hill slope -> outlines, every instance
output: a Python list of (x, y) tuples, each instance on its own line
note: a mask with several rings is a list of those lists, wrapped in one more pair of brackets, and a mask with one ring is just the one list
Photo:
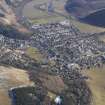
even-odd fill
[(105, 6), (104, 8), (105, 4), (105, 1), (103, 0), (98, 0), (100, 1), (94, 0), (68, 0), (68, 1), (65, 7), (66, 7), (66, 10), (73, 16), (77, 19), (86, 23), (87, 23), (98, 26), (105, 27), (105, 23), (104, 19), (105, 15), (104, 16), (105, 12)]
[(96, 1), (98, 0), (68, 0), (66, 7), (67, 11), (74, 15), (75, 16), (79, 18), (83, 18), (89, 15), (90, 14), (100, 10), (104, 8), (105, 2), (104, 0)]

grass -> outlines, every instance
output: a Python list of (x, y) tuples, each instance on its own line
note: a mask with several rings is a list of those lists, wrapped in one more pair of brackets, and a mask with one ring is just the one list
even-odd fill
[(26, 49), (26, 54), (30, 57), (34, 59), (38, 62), (41, 63), (44, 58), (42, 54), (41, 54), (37, 48), (30, 47)]
[(97, 68), (85, 71), (83, 74), (87, 75), (89, 78), (89, 80), (87, 80), (87, 83), (92, 93), (93, 97), (92, 105), (105, 105), (105, 67), (101, 69)]
[(67, 88), (66, 83), (65, 85), (61, 77), (47, 74), (41, 73), (39, 75), (40, 78), (39, 78), (43, 85), (45, 87), (50, 91), (54, 93), (60, 94), (58, 93), (60, 93)]
[(17, 69), (12, 67), (8, 67), (0, 66), (0, 80), (1, 78), (0, 83), (0, 105), (11, 105), (11, 101), (8, 95), (8, 90), (12, 87), (14, 87), (22, 85), (31, 85), (34, 83), (30, 81), (28, 76), (27, 72), (21, 69)]
[(73, 20), (71, 21), (80, 31), (85, 32), (93, 33), (100, 32), (104, 32), (105, 30), (105, 28), (101, 28), (101, 27), (94, 26), (84, 23), (78, 22), (80, 21)]
[(34, 24), (44, 24), (54, 22), (58, 22), (66, 19), (62, 16), (53, 16), (55, 17), (51, 16), (49, 17), (37, 19), (31, 19), (31, 23)]

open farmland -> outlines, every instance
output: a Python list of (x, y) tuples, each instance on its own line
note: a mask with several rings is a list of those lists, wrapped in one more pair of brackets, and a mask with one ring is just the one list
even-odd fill
[(10, 88), (22, 85), (32, 85), (32, 82), (29, 80), (28, 75), (26, 72), (26, 71), (19, 69), (18, 69), (11, 67), (7, 66), (9, 67), (1, 66), (0, 67), (0, 105), (11, 105), (11, 103), (10, 99), (8, 95), (8, 89), (10, 89)]
[(50, 13), (48, 12), (47, 7), (49, 0), (42, 0), (44, 1), (40, 0), (34, 0), (30, 2), (25, 5), (23, 11), (23, 15), (27, 17), (34, 23), (40, 23), (40, 19), (42, 23), (51, 22), (64, 20), (65, 19), (65, 15), (67, 15), (66, 10), (65, 12), (64, 6), (66, 2), (65, 2), (66, 0), (59, 1), (59, 0), (58, 1), (56, 0), (53, 1), (54, 8), (54, 12)]
[(85, 32), (94, 33), (104, 32), (105, 30), (105, 28), (94, 26), (84, 23), (74, 20), (71, 20), (73, 24), (77, 27), (78, 27), (78, 29), (82, 32), (84, 32), (87, 33)]

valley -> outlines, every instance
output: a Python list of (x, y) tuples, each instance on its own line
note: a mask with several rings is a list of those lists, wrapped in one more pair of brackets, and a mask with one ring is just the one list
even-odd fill
[[(8, 0), (6, 1), (1, 1), (1, 10), (6, 10), (2, 8), (9, 7), (8, 11), (3, 12), (3, 14), (0, 18), (6, 21), (1, 21), (0, 28), (0, 105), (12, 105), (10, 104), (17, 105), (56, 105), (55, 99), (60, 96), (63, 105), (104, 105), (104, 100), (105, 96), (103, 91), (105, 90), (104, 82), (105, 76), (104, 78), (105, 52), (105, 44), (104, 42), (105, 28), (102, 27), (89, 25), (78, 21), (77, 19), (73, 18), (72, 13), (68, 14), (66, 10), (65, 11), (66, 0), (55, 0), (51, 1), (47, 0), (23, 0), (17, 1), (19, 0)], [(12, 15), (7, 12), (9, 11)]]

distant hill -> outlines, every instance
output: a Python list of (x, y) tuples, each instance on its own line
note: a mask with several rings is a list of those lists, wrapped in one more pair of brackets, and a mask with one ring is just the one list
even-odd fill
[(80, 20), (85, 21), (85, 22), (90, 24), (104, 27), (105, 25), (104, 19), (105, 9), (105, 0), (68, 0), (66, 5), (65, 7), (68, 12), (75, 17)]
[(104, 7), (105, 9), (105, 1), (103, 0), (98, 0), (100, 1), (96, 0), (69, 0), (67, 1), (66, 10), (75, 16), (79, 18), (83, 18), (94, 12), (96, 12), (103, 9)]

